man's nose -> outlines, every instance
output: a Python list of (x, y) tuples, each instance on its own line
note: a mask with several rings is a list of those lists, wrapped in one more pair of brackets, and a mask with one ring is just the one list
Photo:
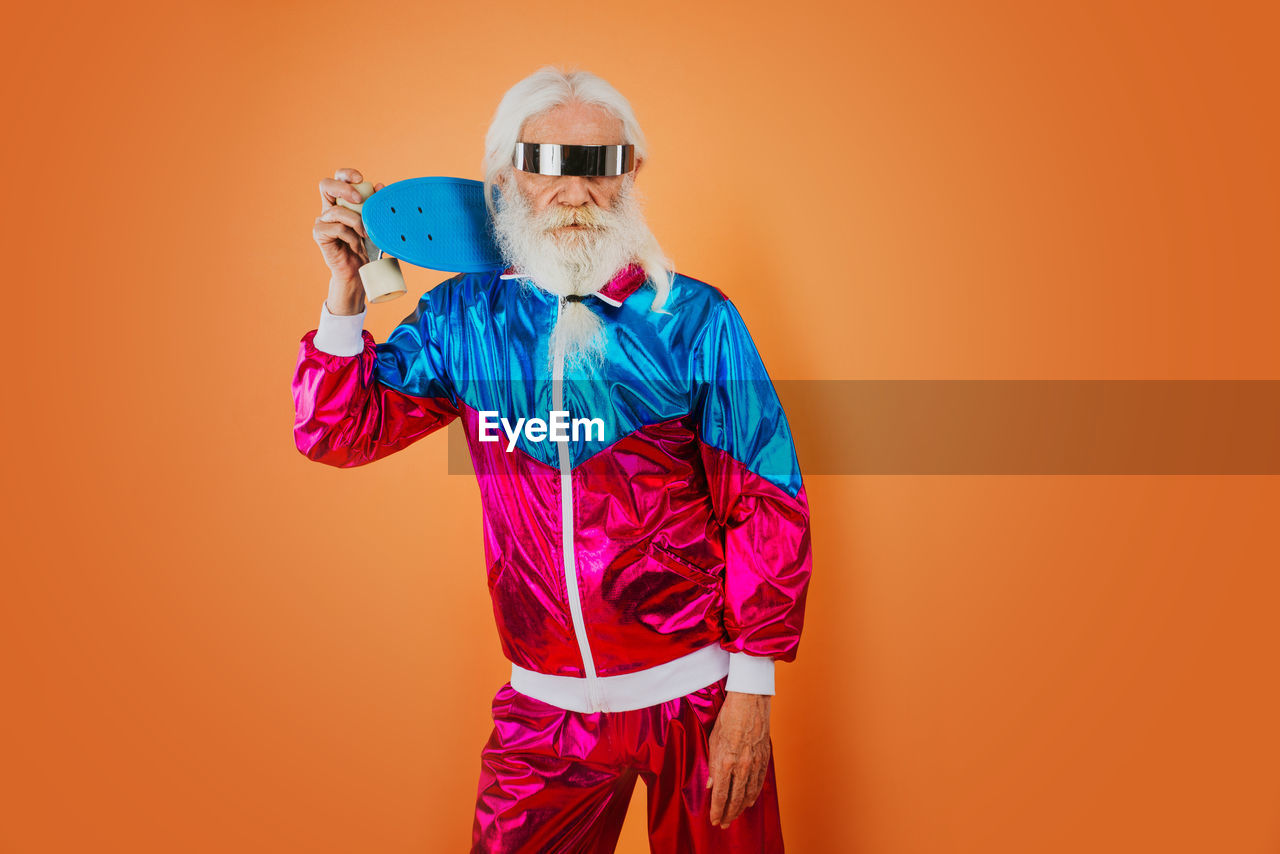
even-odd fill
[(590, 201), (590, 195), (586, 178), (582, 176), (563, 176), (557, 200), (564, 205), (580, 206)]

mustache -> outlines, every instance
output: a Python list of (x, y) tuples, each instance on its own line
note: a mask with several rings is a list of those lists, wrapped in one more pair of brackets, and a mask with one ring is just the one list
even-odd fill
[(608, 228), (607, 217), (600, 207), (591, 203), (579, 206), (555, 205), (538, 216), (535, 225), (538, 230), (544, 232), (567, 226), (576, 226), (600, 230)]

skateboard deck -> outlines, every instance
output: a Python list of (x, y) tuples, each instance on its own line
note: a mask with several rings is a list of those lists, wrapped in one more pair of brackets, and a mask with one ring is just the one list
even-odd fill
[(389, 184), (369, 197), (363, 204), (362, 216), (367, 233), (374, 244), (386, 254), (418, 266), (441, 271), (464, 273), (490, 271), (505, 266), (494, 240), (484, 197), (484, 185), (479, 180), (434, 176), (408, 179)]

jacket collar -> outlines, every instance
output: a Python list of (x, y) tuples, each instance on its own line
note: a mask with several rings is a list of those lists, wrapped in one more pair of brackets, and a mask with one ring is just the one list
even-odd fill
[(642, 267), (638, 264), (632, 263), (622, 269), (604, 286), (595, 295), (617, 308), (647, 280), (647, 275)]
[[(623, 268), (605, 285), (592, 295), (615, 307), (619, 307), (630, 296), (647, 280), (647, 276), (640, 264), (632, 263)], [(516, 273), (512, 267), (507, 267), (499, 278), (506, 279), (521, 278), (520, 274)]]

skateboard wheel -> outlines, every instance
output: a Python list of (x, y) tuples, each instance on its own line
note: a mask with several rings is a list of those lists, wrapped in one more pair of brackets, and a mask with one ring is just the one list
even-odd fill
[(397, 258), (385, 256), (360, 267), (359, 273), (364, 286), (368, 303), (379, 303), (394, 299), (406, 293), (406, 286)]

